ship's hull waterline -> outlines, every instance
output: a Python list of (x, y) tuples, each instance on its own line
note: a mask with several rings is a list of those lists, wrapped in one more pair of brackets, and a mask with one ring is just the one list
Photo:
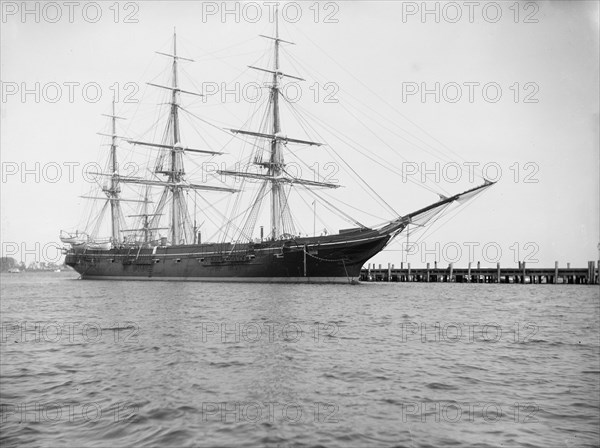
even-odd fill
[(376, 232), (362, 232), (352, 237), (334, 235), (327, 237), (303, 238), (263, 243), (235, 245), (230, 243), (171, 246), (114, 248), (110, 250), (69, 250), (65, 262), (81, 274), (82, 279), (110, 280), (240, 282), (287, 283), (356, 283), (365, 262), (383, 249), (390, 239), (390, 235), (382, 235)]

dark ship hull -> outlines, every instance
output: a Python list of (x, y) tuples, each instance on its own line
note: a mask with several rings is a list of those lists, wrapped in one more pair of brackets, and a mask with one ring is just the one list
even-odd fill
[(493, 182), (487, 181), (481, 185), (450, 197), (445, 197), (428, 206), (397, 219), (378, 229), (361, 228), (345, 230), (336, 235), (263, 241), (255, 243), (213, 243), (167, 246), (134, 245), (118, 247), (107, 250), (88, 249), (85, 245), (74, 245), (67, 251), (65, 263), (80, 273), (82, 279), (207, 281), (230, 282), (309, 283), (357, 283), (362, 266), (371, 258), (382, 250), (415, 219), (440, 210), (450, 203), (471, 197), (491, 186)]
[(357, 230), (336, 235), (239, 244), (226, 243), (222, 244), (213, 243), (189, 245), (145, 247), (137, 246), (114, 248), (110, 250), (94, 250), (82, 248), (72, 248), (67, 254), (65, 262), (79, 272), (83, 279), (207, 281), (230, 282), (317, 283), (357, 283), (363, 264), (384, 248), (391, 238), (390, 234), (374, 230)]

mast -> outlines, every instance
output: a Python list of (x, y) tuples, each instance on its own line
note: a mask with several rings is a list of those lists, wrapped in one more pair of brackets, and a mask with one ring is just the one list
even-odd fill
[[(115, 99), (113, 95), (112, 108), (112, 126), (111, 149), (111, 159), (112, 165), (111, 167), (113, 175), (111, 178), (111, 184), (110, 188), (114, 198), (118, 198), (119, 194), (118, 185), (116, 178), (118, 167), (117, 169), (116, 146), (116, 127), (115, 104)], [(110, 201), (111, 205), (111, 234), (114, 242), (120, 241), (119, 235), (118, 220), (120, 204), (119, 201)]]
[(166, 180), (160, 180), (119, 176), (119, 182), (138, 184), (149, 186), (164, 187), (162, 195), (154, 213), (150, 214), (146, 211), (142, 216), (153, 216), (152, 220), (143, 226), (148, 230), (164, 229), (156, 226), (165, 206), (170, 202), (171, 206), (171, 212), (168, 219), (171, 244), (188, 243), (190, 239), (188, 229), (189, 218), (187, 205), (184, 195), (184, 190), (204, 190), (208, 191), (233, 192), (238, 191), (232, 188), (190, 183), (185, 178), (183, 153), (193, 153), (213, 155), (220, 155), (222, 152), (203, 149), (184, 147), (181, 143), (179, 116), (180, 103), (180, 93), (198, 96), (204, 96), (202, 94), (181, 89), (178, 80), (178, 64), (179, 60), (195, 62), (191, 59), (182, 57), (177, 55), (177, 36), (174, 28), (172, 54), (156, 51), (160, 55), (172, 58), (172, 78), (170, 86), (147, 82), (151, 86), (171, 91), (171, 97), (169, 115), (166, 133), (166, 140), (162, 143), (156, 143), (129, 139), (125, 140), (132, 144), (147, 147), (167, 150), (166, 165), (163, 169), (162, 160), (153, 172), (166, 176)]
[[(172, 77), (172, 94), (171, 111), (173, 147), (171, 150), (171, 170), (168, 181), (174, 184), (181, 182), (184, 173), (181, 152), (176, 150), (176, 147), (180, 141), (178, 110), (178, 99), (179, 95), (178, 86), (177, 59), (176, 32), (174, 28), (173, 41), (173, 54)], [(171, 187), (172, 195), (171, 220), (171, 238), (172, 244), (179, 244), (180, 240), (180, 199), (182, 191), (176, 184)]]
[(116, 133), (116, 120), (124, 118), (115, 115), (115, 98), (113, 95), (112, 106), (112, 113), (103, 115), (111, 118), (111, 140), (109, 160), (110, 179), (108, 188), (102, 188), (107, 197), (110, 204), (111, 216), (111, 235), (113, 243), (119, 243), (121, 231), (119, 223), (121, 215), (120, 194), (118, 167), (117, 154), (117, 138), (119, 138)]
[[(188, 243), (191, 239), (188, 231), (192, 231), (184, 190), (197, 190), (232, 193), (239, 191), (233, 188), (194, 183), (188, 181), (185, 176), (183, 153), (210, 155), (222, 155), (222, 152), (206, 149), (190, 148), (181, 144), (179, 116), (179, 94), (183, 93), (202, 97), (202, 94), (181, 89), (178, 80), (178, 60), (193, 62), (195, 61), (177, 55), (176, 31), (173, 32), (173, 54), (158, 52), (158, 54), (172, 58), (172, 80), (170, 86), (151, 83), (146, 83), (151, 86), (171, 91), (170, 106), (164, 142), (158, 143), (136, 140), (116, 135), (116, 119), (123, 119), (115, 115), (114, 97), (112, 115), (105, 115), (112, 118), (112, 134), (98, 134), (112, 137), (111, 150), (108, 170), (113, 172), (89, 173), (110, 178), (109, 186), (102, 189), (108, 198), (88, 197), (92, 199), (106, 199), (111, 203), (113, 241), (121, 241), (120, 235), (126, 232), (143, 232), (143, 242), (148, 244), (153, 236), (153, 230), (169, 230), (172, 244)], [(117, 139), (122, 139), (134, 145), (150, 148), (156, 148), (164, 152), (158, 158), (154, 173), (166, 176), (165, 180), (141, 177), (119, 175), (116, 155)], [(141, 218), (141, 228), (131, 229), (120, 229), (123, 220), (120, 201), (143, 202), (143, 213), (127, 216)], [(147, 186), (143, 200), (120, 199), (120, 183)], [(148, 214), (148, 193), (150, 187), (163, 187), (162, 194), (154, 212)], [(171, 202), (171, 210), (168, 227), (158, 227), (164, 207)]]
[[(276, 5), (275, 12), (275, 28), (274, 51), (274, 61), (273, 78), (271, 90), (271, 96), (273, 104), (273, 135), (278, 135), (281, 131), (280, 127), (279, 104), (279, 43), (278, 8)], [(277, 179), (271, 180), (271, 225), (272, 239), (277, 240), (280, 230), (280, 196), (281, 186)], [(274, 178), (276, 178), (281, 175), (283, 164), (283, 158), (280, 149), (280, 141), (274, 138), (271, 142), (271, 151), (269, 175)]]
[[(288, 199), (284, 187), (298, 185), (313, 187), (338, 188), (340, 185), (332, 183), (292, 177), (285, 170), (283, 147), (289, 143), (313, 146), (322, 146), (322, 143), (302, 139), (292, 138), (282, 134), (279, 105), (280, 95), (280, 83), (283, 78), (289, 78), (301, 81), (306, 81), (302, 78), (287, 74), (280, 71), (279, 49), (281, 42), (294, 45), (294, 43), (279, 38), (279, 29), (278, 8), (276, 4), (275, 11), (275, 36), (259, 35), (274, 41), (274, 65), (271, 70), (250, 65), (248, 68), (272, 74), (269, 97), (270, 119), (265, 132), (256, 132), (238, 129), (229, 129), (230, 132), (269, 140), (268, 162), (262, 162), (262, 154), (256, 156), (254, 163), (267, 169), (265, 175), (247, 171), (217, 170), (217, 173), (229, 176), (264, 180), (263, 186), (265, 190), (270, 183), (270, 221), (271, 227), (270, 238), (275, 241), (285, 232), (294, 233), (293, 219), (290, 211)], [(249, 238), (255, 225), (263, 197), (260, 195), (255, 201), (248, 215), (247, 221), (240, 235), (245, 238)]]

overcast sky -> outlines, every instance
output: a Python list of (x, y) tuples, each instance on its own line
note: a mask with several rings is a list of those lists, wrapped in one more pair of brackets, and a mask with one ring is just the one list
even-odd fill
[[(555, 260), (581, 267), (599, 258), (599, 37), (598, 2), (466, 2), (427, 2), (429, 13), (422, 12), (422, 2), (354, 2), (284, 3), (280, 36), (297, 44), (282, 49), (281, 66), (289, 74), (305, 78), (297, 105), (314, 121), (312, 132), (295, 123), (293, 111), (283, 108), (283, 128), (292, 137), (317, 139), (322, 136), (398, 214), (408, 213), (439, 199), (435, 193), (450, 194), (475, 186), (482, 178), (470, 179), (465, 171), (456, 183), (452, 162), (486, 168), (486, 175), (499, 183), (435, 224), (408, 260), (417, 266), (433, 260), (465, 266), (470, 258), (485, 265), (516, 264), (517, 256), (532, 265), (552, 266)], [(257, 34), (273, 34), (268, 3), (250, 2), (237, 4), (217, 2), (172, 2), (80, 3), (76, 5), (27, 3), (25, 16), (22, 2), (2, 2), (1, 48), (2, 109), (1, 158), (2, 162), (1, 235), (4, 256), (17, 244), (21, 252), (13, 257), (33, 261), (21, 251), (57, 241), (60, 229), (75, 229), (87, 208), (80, 196), (91, 190), (82, 173), (85, 162), (103, 160), (106, 140), (95, 133), (108, 131), (106, 117), (114, 90), (119, 94), (117, 112), (129, 120), (118, 124), (125, 135), (148, 138), (160, 137), (163, 129), (153, 127), (159, 95), (144, 82), (168, 83), (168, 59), (153, 52), (170, 52), (173, 28), (177, 28), (179, 53), (197, 61), (183, 66), (181, 88), (192, 90), (220, 89), (206, 101), (183, 98), (190, 111), (220, 126), (252, 128), (256, 120), (245, 123), (258, 105), (231, 94), (221, 103), (223, 88), (245, 87), (264, 78), (246, 65), (269, 66), (269, 42)], [(366, 213), (347, 208), (368, 226), (395, 217), (369, 198), (363, 189), (353, 187), (347, 172), (340, 168), (339, 179), (345, 187), (327, 193)], [(227, 164), (241, 154), (242, 145), (211, 127), (187, 134), (189, 146), (224, 146)], [(399, 263), (407, 258), (401, 250), (405, 235), (374, 259), (375, 263)], [(388, 167), (424, 167), (442, 176), (437, 189), (431, 173), (424, 183), (418, 173), (403, 178)], [(335, 161), (328, 148), (299, 149), (298, 156), (308, 163)], [(348, 225), (329, 216), (320, 203), (318, 229), (333, 231)], [(302, 233), (312, 233), (312, 210), (299, 202), (297, 215)], [(368, 150), (369, 159), (350, 147), (349, 140)], [(231, 201), (209, 194), (206, 199), (231, 207)], [(219, 227), (207, 221), (206, 232), (210, 234)], [(261, 218), (258, 224), (268, 226), (268, 220)]]

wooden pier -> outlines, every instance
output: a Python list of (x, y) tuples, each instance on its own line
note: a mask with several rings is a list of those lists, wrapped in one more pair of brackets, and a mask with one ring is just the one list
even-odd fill
[(446, 282), (469, 283), (498, 283), (563, 284), (599, 284), (599, 262), (589, 261), (587, 267), (579, 268), (572, 268), (569, 263), (564, 267), (559, 267), (559, 263), (555, 262), (554, 268), (527, 267), (525, 262), (520, 262), (516, 267), (501, 267), (499, 262), (496, 267), (481, 267), (478, 261), (476, 265), (469, 262), (468, 268), (455, 268), (451, 262), (447, 267), (439, 267), (436, 261), (433, 266), (429, 262), (425, 267), (415, 268), (409, 263), (401, 263), (399, 269), (389, 262), (387, 268), (380, 265), (370, 264), (361, 270), (361, 281), (394, 282)]

